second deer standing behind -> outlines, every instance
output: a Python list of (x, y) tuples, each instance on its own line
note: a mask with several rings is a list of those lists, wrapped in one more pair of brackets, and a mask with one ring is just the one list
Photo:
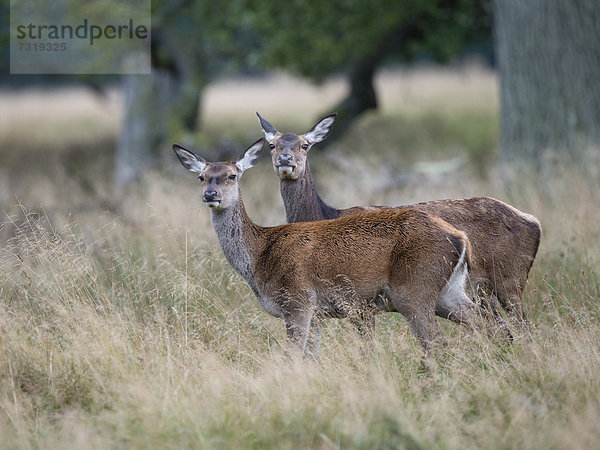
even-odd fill
[[(470, 280), (474, 285), (483, 287), (485, 291), (491, 290), (505, 310), (514, 313), (520, 321), (526, 322), (522, 304), (522, 296), (530, 270), (537, 252), (541, 235), (541, 226), (536, 218), (498, 200), (487, 197), (432, 201), (398, 207), (417, 209), (439, 217), (467, 234), (472, 246)], [(345, 209), (336, 209), (326, 204), (317, 193), (307, 158), (310, 148), (325, 139), (336, 121), (336, 114), (328, 115), (317, 122), (313, 128), (304, 134), (282, 133), (257, 113), (259, 121), (271, 151), (273, 167), (280, 179), (280, 188), (288, 223), (337, 218), (388, 207), (358, 206)], [(499, 310), (495, 306), (495, 302), (491, 302), (492, 310), (498, 323), (503, 323)], [(437, 314), (447, 318), (447, 311), (440, 309)]]

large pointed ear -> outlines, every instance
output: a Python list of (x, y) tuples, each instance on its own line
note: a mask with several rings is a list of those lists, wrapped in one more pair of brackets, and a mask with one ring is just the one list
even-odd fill
[(182, 147), (177, 144), (173, 144), (172, 148), (176, 154), (183, 166), (187, 169), (193, 172), (199, 173), (203, 171), (207, 164), (207, 161), (194, 153)]
[(247, 149), (238, 159), (235, 163), (240, 170), (242, 172), (254, 166), (258, 160), (260, 156), (264, 143), (264, 138), (260, 138)]
[(258, 117), (260, 125), (267, 141), (271, 142), (278, 133), (279, 133), (272, 124), (271, 124), (262, 117), (260, 115), (257, 111), (256, 113)]
[(313, 128), (304, 134), (304, 137), (308, 140), (311, 145), (320, 142), (324, 140), (330, 132), (337, 117), (337, 113), (333, 113), (320, 119), (313, 127)]

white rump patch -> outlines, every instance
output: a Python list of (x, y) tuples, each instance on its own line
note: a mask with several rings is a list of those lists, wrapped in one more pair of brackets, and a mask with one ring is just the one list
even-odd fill
[(472, 302), (467, 295), (465, 288), (468, 274), (468, 268), (465, 260), (466, 250), (466, 246), (465, 246), (458, 262), (454, 269), (452, 274), (442, 292), (440, 299), (438, 303), (445, 311), (450, 312), (454, 311), (457, 312), (462, 310), (465, 305), (465, 303), (472, 304)]

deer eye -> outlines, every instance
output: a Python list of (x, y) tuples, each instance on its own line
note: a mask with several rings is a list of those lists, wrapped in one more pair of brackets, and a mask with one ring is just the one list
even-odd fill
[(307, 148), (308, 150), (308, 144), (304, 144), (303, 143), (302, 148), (306, 150)]
[(201, 175), (198, 177), (201, 182), (203, 182), (204, 181), (204, 177)]
[(230, 180), (233, 180), (237, 177), (235, 176), (237, 175), (233, 174), (228, 177)]
[(270, 142), (269, 147), (270, 149), (274, 149), (275, 147), (275, 145), (271, 143)]

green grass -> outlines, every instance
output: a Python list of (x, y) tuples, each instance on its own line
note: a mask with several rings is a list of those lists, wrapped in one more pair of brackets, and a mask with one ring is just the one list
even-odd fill
[[(285, 360), (283, 323), (265, 313), (241, 278), (228, 266), (219, 249), (206, 211), (201, 207), (197, 179), (175, 165), (147, 174), (119, 205), (110, 206), (110, 136), (68, 152), (56, 143), (41, 159), (39, 149), (25, 160), (19, 155), (33, 149), (24, 137), (15, 153), (2, 154), (8, 164), (0, 173), (0, 185), (10, 187), (10, 195), (1, 194), (0, 259), (0, 435), (5, 448), (507, 448), (595, 448), (600, 437), (600, 327), (599, 181), (591, 168), (561, 167), (550, 180), (530, 173), (506, 188), (495, 164), (496, 116), (483, 107), (479, 114), (457, 109), (456, 114), (397, 111), (365, 117), (330, 154), (309, 156), (322, 195), (332, 204), (395, 204), (429, 198), (493, 195), (539, 217), (545, 233), (524, 297), (525, 308), (534, 325), (526, 331), (511, 323), (516, 340), (510, 347), (446, 321), (441, 321), (448, 345), (437, 350), (429, 372), (422, 369), (422, 351), (401, 316), (389, 313), (378, 318), (376, 358), (364, 353), (352, 325), (331, 319), (324, 325), (322, 357), (320, 364)], [(241, 180), (249, 215), (263, 225), (284, 221), (276, 179), (266, 157)], [(466, 153), (464, 166), (439, 174), (415, 174), (412, 169), (421, 161), (449, 159)], [(389, 182), (397, 170), (411, 175), (403, 182)]]
[(379, 159), (387, 158), (389, 160), (412, 164), (420, 160), (441, 159), (462, 155), (466, 156), (474, 171), (484, 177), (487, 175), (487, 169), (495, 163), (498, 137), (498, 120), (496, 112), (468, 111), (459, 111), (451, 115), (434, 111), (427, 111), (417, 114), (397, 114), (382, 116), (374, 113), (363, 118), (359, 122), (343, 140), (339, 146), (360, 153), (367, 153), (377, 148), (376, 154), (372, 157)]

